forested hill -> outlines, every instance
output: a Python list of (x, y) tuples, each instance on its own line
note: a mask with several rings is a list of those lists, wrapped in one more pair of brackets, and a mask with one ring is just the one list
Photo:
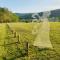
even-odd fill
[(56, 17), (60, 16), (60, 9), (55, 9), (57, 10), (52, 10), (51, 13), (51, 17)]
[(0, 23), (13, 22), (18, 22), (19, 21), (19, 17), (15, 14), (12, 12), (7, 9), (9, 8), (4, 8), (0, 7)]
[[(14, 13), (22, 19), (33, 19), (32, 15), (37, 13)], [(43, 12), (41, 12), (37, 14), (41, 15), (39, 16), (42, 16)]]
[[(32, 14), (35, 14), (33, 13), (16, 13), (17, 16), (20, 16), (21, 19), (32, 19)], [(60, 17), (60, 9), (55, 9), (57, 10), (52, 10), (51, 13), (50, 17)], [(38, 13), (41, 17), (43, 14), (43, 12)]]

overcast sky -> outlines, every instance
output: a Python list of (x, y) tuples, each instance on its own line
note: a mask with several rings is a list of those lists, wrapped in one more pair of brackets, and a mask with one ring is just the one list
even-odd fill
[(45, 11), (57, 9), (60, 9), (60, 0), (0, 0), (0, 7), (6, 7), (10, 10), (14, 12), (24, 13), (37, 12)]

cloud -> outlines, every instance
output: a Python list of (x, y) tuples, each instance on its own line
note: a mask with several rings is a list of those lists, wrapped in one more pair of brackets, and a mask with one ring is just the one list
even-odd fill
[(60, 5), (60, 0), (52, 0), (52, 4), (56, 6)]

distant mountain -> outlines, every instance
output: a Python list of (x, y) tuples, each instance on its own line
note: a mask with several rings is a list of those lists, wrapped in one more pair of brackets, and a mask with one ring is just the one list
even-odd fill
[(33, 17), (31, 17), (33, 13), (17, 13), (15, 14), (21, 18), (19, 19), (31, 19)]
[[(15, 13), (16, 15), (20, 17), (20, 19), (33, 19), (32, 15), (37, 13)], [(43, 12), (41, 12), (37, 14), (41, 15), (39, 16), (42, 16)], [(37, 15), (36, 18), (38, 18)]]
[[(20, 17), (20, 19), (33, 19), (32, 15), (35, 13), (15, 13), (16, 15)], [(57, 10), (53, 10), (49, 11), (51, 12), (50, 18), (54, 17), (57, 18), (55, 17), (60, 17), (60, 9), (55, 9)], [(41, 16), (43, 16), (43, 13), (45, 12), (39, 12), (38, 14)], [(37, 15), (36, 18), (38, 18)]]
[(60, 9), (55, 9), (57, 10), (52, 10), (51, 13), (51, 17), (58, 17), (59, 16), (60, 18)]

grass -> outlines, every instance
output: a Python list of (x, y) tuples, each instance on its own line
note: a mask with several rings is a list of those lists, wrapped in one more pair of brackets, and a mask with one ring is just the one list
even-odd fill
[[(27, 41), (29, 43), (28, 52), (28, 60), (60, 60), (60, 22), (50, 22), (50, 38), (53, 48), (54, 49), (46, 49), (48, 48), (40, 49), (39, 47), (33, 46), (33, 43), (35, 39), (36, 35), (32, 34), (33, 27), (35, 24), (39, 27), (37, 29), (40, 27), (38, 23), (8, 23), (8, 24), (12, 30), (17, 32), (17, 35), (20, 35), (19, 39), (21, 43), (20, 44), (19, 46), (23, 53), (23, 51), (25, 43), (23, 43)], [(4, 44), (5, 37), (6, 33), (5, 35), (6, 30), (5, 23), (1, 23), (3, 24), (0, 24), (0, 44)], [(0, 57), (2, 55), (3, 49), (4, 48), (0, 47)], [(27, 60), (27, 56), (23, 57), (26, 59), (24, 60)], [(22, 60), (21, 57), (20, 59)], [(40, 22), (40, 24), (41, 24), (41, 23)], [(17, 60), (17, 59), (16, 58), (16, 60)]]

